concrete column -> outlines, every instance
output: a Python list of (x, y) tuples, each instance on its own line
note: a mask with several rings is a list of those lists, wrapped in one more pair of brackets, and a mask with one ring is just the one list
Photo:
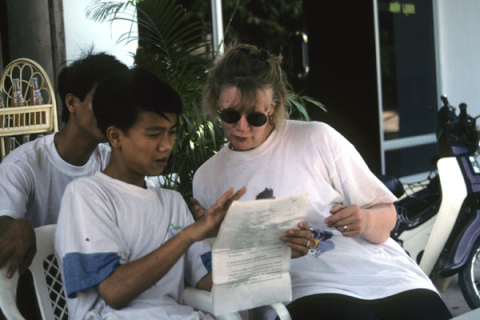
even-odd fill
[(50, 18), (47, 0), (7, 0), (8, 24), (8, 35), (11, 61), (18, 58), (28, 58), (34, 60), (44, 68), (51, 79), (54, 77), (52, 58), (52, 48), (50, 30)]

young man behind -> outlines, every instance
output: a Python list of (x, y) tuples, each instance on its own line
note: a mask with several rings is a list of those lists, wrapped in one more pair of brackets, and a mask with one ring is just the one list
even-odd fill
[(166, 166), (174, 144), (178, 118), (182, 107), (181, 99), (174, 90), (150, 73), (142, 69), (134, 69), (111, 77), (99, 84), (93, 100), (93, 108), (99, 127), (108, 139), (112, 149), (111, 160), (104, 171), (89, 177), (79, 179), (69, 184), (63, 197), (55, 237), (55, 250), (61, 268), (68, 299), (69, 316), (73, 319), (202, 319), (210, 317), (182, 304), (182, 296), (185, 280), (189, 285), (209, 290), (212, 284), (210, 258), (210, 248), (204, 239), (215, 235), (230, 203), (244, 194), (244, 188), (234, 194), (232, 189), (226, 192), (201, 220), (195, 223), (181, 195), (176, 191), (146, 186), (144, 177), (160, 175)]
[(57, 133), (49, 135), (19, 147), (6, 157), (0, 165), (0, 267), (11, 257), (7, 277), (11, 278), (17, 269), (22, 274), (30, 264), (36, 252), (35, 227), (56, 223), (62, 195), (67, 184), (76, 178), (92, 175), (106, 166), (110, 155), (109, 147), (98, 144), (106, 140), (98, 128), (93, 113), (91, 103), (94, 90), (99, 81), (108, 76), (117, 72), (129, 69), (109, 54), (100, 53), (98, 54), (89, 54), (85, 57), (74, 62), (60, 72), (58, 79), (58, 90), (63, 106), (62, 121), (67, 124)]

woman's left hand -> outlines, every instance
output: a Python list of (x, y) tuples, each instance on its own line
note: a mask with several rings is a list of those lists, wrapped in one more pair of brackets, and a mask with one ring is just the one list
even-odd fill
[(366, 226), (366, 221), (364, 213), (362, 209), (356, 205), (335, 205), (331, 208), (330, 212), (332, 215), (323, 221), (331, 228), (335, 228), (342, 233), (343, 236), (348, 237), (357, 237), (361, 235), (364, 231)]
[(389, 239), (391, 230), (393, 229), (396, 223), (396, 211), (393, 203), (380, 203), (367, 208), (361, 208), (357, 205), (353, 204), (348, 206), (342, 205), (335, 205), (330, 209), (331, 216), (324, 221), (329, 227), (333, 227), (342, 233), (343, 236), (355, 238), (360, 236), (373, 243), (383, 243)]
[(291, 249), (291, 257), (296, 258), (301, 257), (307, 255), (311, 248), (316, 247), (317, 243), (313, 237), (312, 233), (309, 229), (308, 223), (304, 221), (298, 223), (299, 229), (292, 229), (288, 230), (286, 235), (281, 238)]

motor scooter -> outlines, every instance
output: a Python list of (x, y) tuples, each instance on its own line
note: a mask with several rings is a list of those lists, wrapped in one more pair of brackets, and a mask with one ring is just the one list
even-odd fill
[[(459, 104), (460, 112), (458, 116), (444, 95), (442, 99), (444, 105), (438, 110), (438, 120), (437, 137), (439, 148), (436, 170), (430, 174), (426, 180), (408, 185), (404, 189), (405, 193), (395, 204), (397, 211), (397, 223), (390, 236), (399, 243), (413, 259), (417, 261), (422, 269), (433, 281), (440, 291), (445, 291), (453, 274), (458, 274), (461, 291), (469, 307), (473, 309), (480, 307), (480, 157), (478, 150), (478, 136), (476, 128), (476, 119), (468, 115), (466, 104)], [(392, 185), (391, 181), (387, 186)]]

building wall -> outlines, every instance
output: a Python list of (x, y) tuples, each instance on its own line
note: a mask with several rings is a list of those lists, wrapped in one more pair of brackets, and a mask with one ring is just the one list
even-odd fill
[[(95, 52), (104, 51), (115, 56), (121, 61), (130, 66), (134, 64), (132, 55), (135, 51), (137, 46), (137, 42), (132, 42), (128, 44), (120, 44), (116, 43), (119, 37), (130, 28), (130, 23), (123, 21), (116, 21), (112, 24), (108, 22), (96, 22), (87, 18), (86, 11), (91, 6), (92, 0), (63, 0), (64, 6), (64, 20), (65, 32), (66, 54), (67, 61), (77, 59), (82, 53), (92, 48)], [(132, 31), (136, 32), (136, 28)]]
[[(469, 115), (475, 116), (480, 114), (480, 23), (478, 19), (480, 15), (480, 1), (476, 0), (435, 0), (437, 7), (436, 21), (438, 46), (437, 50), (439, 69), (439, 86), (438, 90), (439, 94), (446, 94), (451, 104), (456, 107), (463, 102), (467, 103)], [(479, 120), (476, 124), (480, 124)]]

